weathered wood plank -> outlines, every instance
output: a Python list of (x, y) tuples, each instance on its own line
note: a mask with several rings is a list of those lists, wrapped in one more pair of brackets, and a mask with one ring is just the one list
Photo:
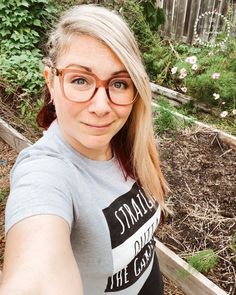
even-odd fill
[(183, 37), (184, 28), (185, 18), (187, 7), (187, 1), (189, 0), (179, 0), (177, 3), (177, 15), (176, 32), (176, 40), (181, 40), (182, 35)]
[(177, 26), (178, 10), (178, 1), (180, 0), (174, 0), (172, 4), (172, 16), (171, 33), (171, 38), (172, 40), (176, 40), (176, 34)]
[(187, 103), (191, 101), (193, 99), (189, 96), (185, 95), (178, 92), (162, 86), (158, 85), (159, 84), (150, 83), (151, 89), (153, 93), (156, 93), (167, 97), (175, 100), (181, 103)]
[(192, 1), (191, 5), (189, 21), (188, 25), (187, 38), (186, 42), (191, 43), (195, 42), (194, 41), (194, 25), (199, 14), (200, 7), (201, 1), (202, 0), (194, 0), (196, 1)]
[(166, 4), (165, 13), (166, 11), (165, 16), (166, 14), (166, 20), (164, 26), (164, 33), (165, 31), (164, 37), (168, 36), (169, 37), (171, 36), (172, 20), (172, 0), (165, 0)]
[(168, 278), (175, 283), (175, 285), (180, 287), (186, 294), (191, 295), (227, 295), (227, 293), (212, 282), (203, 275), (197, 271), (172, 251), (162, 243), (156, 239), (156, 252), (159, 260), (161, 272)]
[(18, 151), (18, 152), (27, 147), (31, 145), (32, 143), (26, 138), (12, 127), (2, 119), (0, 117), (0, 137), (6, 142), (14, 149)]
[[(178, 92), (161, 86), (157, 84), (151, 83), (150, 82), (151, 89), (155, 97), (155, 94), (159, 94), (166, 97), (170, 100), (172, 100), (180, 104), (185, 104), (190, 102), (191, 100), (192, 102), (192, 97), (182, 94)], [(194, 102), (193, 104), (200, 109), (205, 112), (209, 113), (211, 112), (209, 108), (208, 108), (202, 104)]]

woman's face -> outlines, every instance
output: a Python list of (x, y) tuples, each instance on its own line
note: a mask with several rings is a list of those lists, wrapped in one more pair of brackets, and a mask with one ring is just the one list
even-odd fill
[[(78, 151), (90, 159), (99, 160), (109, 160), (112, 156), (111, 147), (110, 142), (114, 135), (120, 130), (127, 120), (132, 110), (132, 105), (121, 106), (113, 104), (108, 98), (106, 91), (104, 87), (100, 87), (92, 99), (86, 102), (77, 102), (66, 99), (62, 92), (58, 75), (54, 76), (50, 82), (50, 70), (47, 66), (44, 72), (55, 107), (60, 128), (64, 137), (69, 144)], [(92, 37), (84, 35), (72, 38), (70, 44), (66, 49), (59, 57), (57, 61), (57, 69), (77, 69), (85, 71), (95, 74), (100, 80), (106, 80), (110, 78), (116, 73), (122, 71), (127, 76), (127, 72), (124, 66), (113, 52), (108, 47)]]

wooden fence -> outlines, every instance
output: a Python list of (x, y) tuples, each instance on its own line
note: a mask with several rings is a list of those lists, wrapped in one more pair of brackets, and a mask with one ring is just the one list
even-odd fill
[[(227, 36), (228, 28), (230, 27), (230, 36), (236, 36), (236, 0), (157, 0), (157, 5), (164, 9), (166, 18), (165, 25), (161, 29), (162, 36), (178, 41), (186, 42), (191, 44), (196, 42), (196, 33), (202, 42), (216, 43), (217, 34), (225, 35), (223, 39)], [(212, 14), (201, 16), (207, 12), (212, 12)], [(197, 26), (194, 33), (194, 25), (197, 24)], [(229, 20), (229, 25), (227, 25), (226, 18)], [(220, 15), (214, 13), (220, 13)]]

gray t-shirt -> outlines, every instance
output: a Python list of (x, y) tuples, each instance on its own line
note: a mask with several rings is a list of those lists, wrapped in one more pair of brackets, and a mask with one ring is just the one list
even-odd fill
[(160, 218), (160, 208), (145, 196), (143, 189), (131, 178), (126, 179), (115, 156), (110, 161), (97, 161), (86, 158), (73, 149), (63, 138), (56, 119), (40, 140), (30, 147), (21, 151), (11, 172), (10, 183), (10, 193), (6, 208), (5, 232), (22, 219), (39, 214), (51, 214), (59, 216), (65, 219), (71, 228), (71, 243), (74, 255), (80, 269), (85, 295), (100, 295), (104, 294), (129, 295), (134, 295), (138, 293), (149, 275), (152, 268), (155, 245), (153, 235)]

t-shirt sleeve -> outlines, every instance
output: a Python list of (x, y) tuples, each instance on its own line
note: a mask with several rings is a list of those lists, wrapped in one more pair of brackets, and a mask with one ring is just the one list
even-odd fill
[(7, 234), (8, 230), (15, 224), (23, 219), (36, 215), (41, 215), (50, 214), (59, 216), (65, 219), (71, 228), (73, 220), (73, 209), (72, 192), (70, 171), (69, 166), (61, 159), (48, 156), (39, 157), (37, 156), (29, 156), (15, 165), (11, 173), (10, 186), (10, 193), (7, 202), (5, 214), (5, 234)]

